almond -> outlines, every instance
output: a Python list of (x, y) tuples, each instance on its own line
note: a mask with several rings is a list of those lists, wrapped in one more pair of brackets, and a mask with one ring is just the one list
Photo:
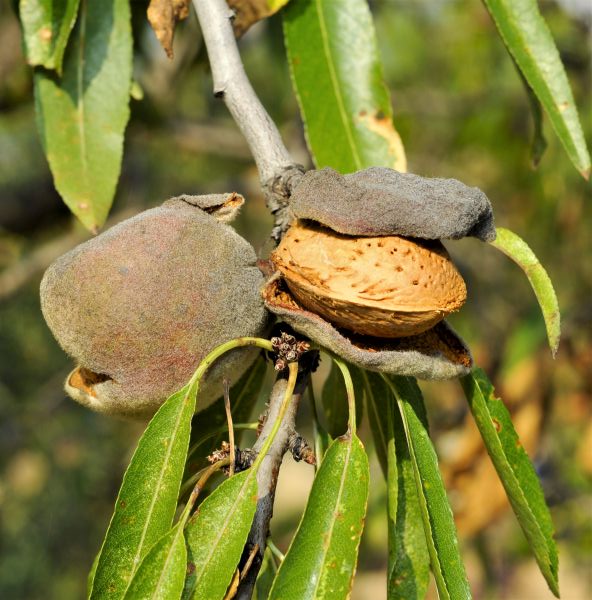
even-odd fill
[(313, 223), (299, 220), (292, 225), (270, 258), (281, 273), (294, 297), (306, 308), (324, 317), (336, 325), (361, 334), (385, 338), (394, 338), (415, 335), (429, 329), (451, 312), (458, 310), (466, 300), (466, 285), (440, 241), (414, 240), (398, 236), (359, 237), (343, 235)]

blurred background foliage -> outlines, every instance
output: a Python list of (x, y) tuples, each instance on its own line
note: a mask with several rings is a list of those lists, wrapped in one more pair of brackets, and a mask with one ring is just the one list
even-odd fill
[[(533, 126), (523, 85), (482, 4), (468, 0), (371, 1), (397, 126), (406, 147), (410, 171), (432, 176), (456, 177), (483, 189), (493, 201), (497, 223), (512, 228), (530, 244), (555, 283), (563, 316), (563, 335), (556, 361), (551, 358), (536, 301), (523, 274), (500, 253), (471, 239), (447, 244), (469, 287), (469, 302), (453, 320), (512, 411), (523, 442), (534, 459), (553, 513), (560, 551), (562, 597), (572, 600), (588, 598), (592, 583), (592, 232), (591, 189), (572, 166), (546, 122), (548, 148), (537, 170), (530, 166), (529, 149)], [(53, 259), (88, 236), (60, 202), (41, 150), (34, 119), (31, 72), (23, 60), (19, 27), (10, 1), (0, 0), (0, 385), (0, 597), (8, 599), (64, 599), (84, 597), (86, 575), (105, 530), (119, 483), (142, 426), (95, 415), (65, 398), (61, 384), (71, 365), (50, 335), (39, 310), (38, 287), (42, 272)], [(267, 236), (271, 222), (259, 190), (257, 174), (245, 143), (221, 103), (213, 98), (205, 53), (194, 18), (183, 23), (176, 32), (174, 61), (168, 60), (145, 21), (146, 2), (132, 1), (136, 46), (135, 77), (144, 95), (133, 100), (122, 173), (111, 223), (179, 194), (238, 190), (249, 199), (235, 227), (264, 255), (269, 249)], [(460, 532), (475, 597), (523, 600), (550, 598), (470, 420), (460, 386), (455, 382), (422, 384), (429, 404), (431, 423)], [(311, 167), (284, 56), (280, 18), (275, 17), (254, 27), (240, 42), (247, 72), (297, 160)], [(592, 11), (587, 2), (541, 2), (569, 76), (588, 141), (592, 139), (591, 53)], [(384, 598), (386, 531), (383, 479), (374, 460), (374, 485), (353, 598)], [(312, 468), (287, 460), (282, 472), (272, 530), (277, 545), (286, 550), (312, 479)], [(307, 433), (306, 414), (301, 414), (303, 433)]]

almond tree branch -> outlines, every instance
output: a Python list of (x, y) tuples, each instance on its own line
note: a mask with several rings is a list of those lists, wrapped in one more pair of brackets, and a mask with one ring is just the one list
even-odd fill
[[(318, 361), (318, 352), (312, 351), (303, 355), (299, 363), (299, 373), (291, 403), (270, 449), (260, 465), (257, 477), (258, 485), (258, 502), (255, 515), (240, 564), (241, 570), (244, 563), (250, 556), (252, 563), (237, 591), (236, 600), (247, 600), (251, 598), (257, 576), (261, 566), (269, 533), (269, 524), (272, 516), (275, 493), (280, 468), (284, 455), (289, 448), (291, 439), (295, 431), (295, 420), (300, 400), (308, 384), (310, 376)], [(286, 376), (280, 373), (271, 392), (266, 419), (260, 434), (253, 448), (254, 452), (260, 450), (273, 425), (284, 395), (287, 383)], [(252, 551), (257, 545), (257, 551), (253, 559)]]
[(273, 235), (277, 240), (288, 224), (287, 205), (291, 190), (303, 172), (303, 168), (294, 163), (282, 140), (277, 128), (258, 98), (244, 70), (232, 28), (231, 21), (233, 14), (224, 0), (192, 0), (200, 24), (210, 63), (213, 77), (214, 95), (223, 99), (229, 111), (246, 139), (259, 171), (260, 179), (267, 198), (268, 207), (277, 219)]

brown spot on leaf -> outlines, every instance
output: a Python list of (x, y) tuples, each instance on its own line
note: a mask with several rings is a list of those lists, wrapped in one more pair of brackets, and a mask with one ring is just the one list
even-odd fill
[(48, 27), (43, 27), (39, 30), (38, 35), (42, 42), (49, 42), (52, 38), (53, 37), (52, 30)]
[(492, 421), (495, 428), (498, 433), (501, 432), (502, 428), (502, 426), (498, 419), (494, 418), (492, 418)]
[(176, 24), (187, 17), (189, 13), (190, 0), (151, 0), (150, 4), (147, 10), (147, 17), (159, 41), (169, 58), (173, 59), (173, 41)]
[(387, 140), (387, 151), (392, 160), (391, 168), (404, 173), (407, 169), (407, 163), (404, 148), (400, 137), (393, 124), (392, 119), (387, 116), (380, 109), (372, 114), (365, 114), (359, 113), (359, 122), (370, 131)]

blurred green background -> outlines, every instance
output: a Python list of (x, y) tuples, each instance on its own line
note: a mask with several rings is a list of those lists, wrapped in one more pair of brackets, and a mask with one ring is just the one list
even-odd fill
[[(591, 186), (576, 173), (547, 123), (544, 130), (549, 146), (538, 169), (532, 169), (529, 154), (533, 124), (523, 86), (482, 4), (474, 1), (372, 1), (386, 78), (391, 89), (396, 124), (406, 147), (410, 170), (424, 175), (454, 177), (483, 189), (493, 201), (497, 222), (524, 237), (548, 270), (558, 294), (563, 317), (563, 335), (556, 361), (549, 355), (542, 318), (525, 277), (503, 255), (472, 239), (447, 244), (469, 286), (469, 302), (452, 320), (514, 413), (517, 427), (537, 467), (555, 521), (560, 552), (560, 585), (567, 600), (585, 600), (592, 589), (592, 248)], [(0, 599), (64, 599), (84, 597), (86, 575), (106, 528), (119, 483), (142, 426), (93, 414), (65, 398), (61, 384), (71, 365), (50, 335), (39, 310), (38, 287), (42, 272), (53, 259), (87, 237), (57, 197), (35, 128), (30, 68), (23, 62), (19, 27), (10, 1), (0, 0), (0, 358)], [(133, 2), (136, 49), (135, 76), (145, 95), (133, 101), (122, 173), (112, 217), (115, 221), (177, 194), (235, 190), (244, 194), (248, 201), (235, 227), (262, 253), (269, 251), (268, 235), (270, 224), (248, 149), (222, 104), (214, 99), (200, 34), (193, 17), (180, 26), (175, 41), (175, 59), (169, 62), (145, 21), (146, 2)], [(462, 537), (469, 576), (476, 598), (527, 600), (550, 598), (469, 420), (461, 390), (456, 382), (423, 384), (442, 466)], [(311, 167), (284, 56), (280, 19), (275, 17), (254, 27), (240, 42), (248, 74), (297, 161)], [(592, 11), (587, 2), (541, 3), (570, 78), (588, 141), (592, 139), (591, 53)], [(353, 598), (379, 599), (385, 596), (386, 533), (382, 476), (374, 463), (372, 497)], [(282, 472), (272, 532), (280, 548), (286, 548), (305, 500), (313, 471), (289, 461)]]

